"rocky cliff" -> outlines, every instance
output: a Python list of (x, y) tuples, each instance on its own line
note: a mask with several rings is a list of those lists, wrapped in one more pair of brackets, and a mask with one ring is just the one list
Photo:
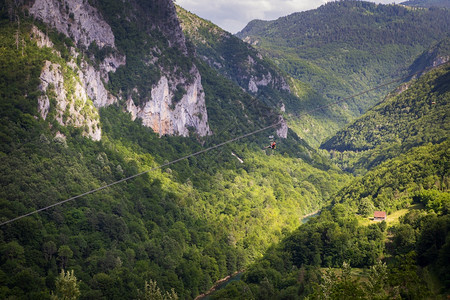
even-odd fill
[[(43, 94), (38, 100), (38, 110), (42, 118), (46, 119), (50, 111), (54, 111), (54, 117), (60, 125), (69, 125), (83, 129), (83, 135), (87, 136), (97, 141), (101, 139), (101, 130), (99, 126), (99, 117), (97, 109), (93, 105), (81, 83), (74, 76), (70, 76), (70, 72), (64, 71), (61, 65), (46, 61), (40, 77), (42, 83), (39, 87)], [(54, 107), (50, 107), (52, 102)]]
[[(252, 47), (244, 43), (234, 36), (208, 21), (200, 18), (178, 6), (177, 9), (178, 15), (181, 21), (181, 27), (188, 38), (195, 46), (198, 57), (206, 62), (220, 73), (237, 83), (248, 92), (257, 96), (261, 88), (267, 88), (271, 90), (290, 93), (290, 88), (287, 82), (276, 67), (263, 58), (264, 57)], [(278, 102), (278, 99), (272, 102)]]
[(128, 111), (131, 112), (133, 120), (140, 117), (144, 126), (150, 127), (161, 136), (164, 135), (175, 135), (188, 136), (190, 128), (195, 129), (196, 133), (201, 136), (205, 136), (211, 134), (207, 121), (207, 114), (205, 102), (205, 95), (201, 83), (201, 77), (197, 69), (193, 67), (192, 76), (195, 78), (193, 83), (187, 85), (187, 93), (177, 102), (174, 101), (174, 91), (170, 88), (185, 83), (181, 80), (177, 81), (172, 81), (169, 85), (169, 79), (163, 76), (155, 87), (152, 88), (151, 94), (151, 98), (141, 106), (136, 106), (132, 98), (126, 102)]
[[(139, 95), (141, 99), (134, 102), (130, 92), (121, 88), (113, 92), (108, 86), (111, 74), (116, 72), (120, 68), (123, 73), (132, 68), (127, 64), (127, 51), (117, 46), (114, 28), (108, 23), (109, 19), (102, 15), (102, 6), (96, 1), (75, 0), (71, 1), (49, 0), (36, 0), (29, 5), (29, 11), (32, 16), (70, 38), (76, 47), (70, 47), (70, 58), (66, 65), (75, 73), (78, 96), (85, 103), (94, 103), (95, 115), (99, 116), (97, 108), (117, 103), (132, 114), (133, 119), (140, 118), (144, 126), (148, 126), (161, 135), (177, 135), (188, 136), (190, 131), (202, 136), (210, 134), (204, 94), (199, 71), (193, 63), (189, 70), (182, 72), (183, 67), (178, 66), (179, 61), (185, 60), (189, 54), (186, 46), (185, 39), (177, 18), (175, 8), (171, 1), (154, 0), (145, 2), (134, 0), (121, 4), (131, 6), (130, 11), (119, 17), (130, 23), (140, 21), (144, 32), (154, 39), (159, 36), (154, 32), (160, 32), (165, 38), (164, 43), (158, 42), (148, 53), (143, 49), (142, 57), (138, 58), (141, 64), (150, 68), (159, 74), (160, 79), (150, 84), (152, 92), (147, 95)], [(41, 90), (44, 94), (39, 101), (39, 112), (44, 119), (52, 108), (48, 96), (48, 86), (56, 87), (56, 106), (58, 122), (65, 125), (81, 126), (80, 115), (72, 108), (65, 113), (76, 113), (67, 120), (61, 119), (70, 100), (64, 87), (62, 67), (47, 61), (41, 75)], [(37, 27), (33, 27), (32, 36), (39, 46), (53, 48), (52, 40)], [(85, 133), (95, 140), (100, 139), (101, 131), (98, 123), (84, 115), (84, 123), (95, 124), (96, 130), (90, 129)], [(175, 54), (168, 60), (164, 53), (175, 47), (180, 54)], [(130, 88), (132, 92), (139, 90), (136, 86)], [(136, 57), (132, 57), (135, 63)], [(61, 71), (56, 72), (53, 68)], [(149, 84), (144, 82), (140, 85)], [(93, 53), (91, 49), (96, 49)]]
[(88, 1), (82, 0), (64, 0), (60, 1), (56, 0), (35, 0), (29, 10), (31, 14), (45, 23), (55, 28), (60, 32), (73, 39), (76, 45), (80, 43), (87, 48), (94, 40), (99, 47), (109, 46), (114, 48), (115, 46), (113, 33), (111, 28), (102, 17), (99, 13), (97, 9), (91, 6)]

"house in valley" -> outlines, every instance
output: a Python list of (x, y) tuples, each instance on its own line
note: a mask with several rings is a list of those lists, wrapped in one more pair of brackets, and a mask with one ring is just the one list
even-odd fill
[(386, 220), (386, 212), (384, 211), (374, 211), (374, 219), (372, 220), (377, 221), (381, 221)]

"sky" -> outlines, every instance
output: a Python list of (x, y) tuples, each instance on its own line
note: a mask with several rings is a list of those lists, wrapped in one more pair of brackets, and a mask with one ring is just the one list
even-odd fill
[[(268, 20), (273, 20), (293, 13), (317, 8), (330, 0), (176, 0), (175, 3), (189, 11), (199, 16), (212, 22), (222, 28), (234, 34), (243, 29), (250, 21), (255, 19)], [(368, 0), (372, 2), (387, 4), (395, 1), (392, 0)], [(399, 3), (405, 1), (403, 0), (396, 2)]]

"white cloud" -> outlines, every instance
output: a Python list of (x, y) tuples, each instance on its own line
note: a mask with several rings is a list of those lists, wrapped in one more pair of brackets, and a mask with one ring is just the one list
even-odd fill
[[(244, 28), (248, 22), (254, 19), (271, 20), (297, 12), (314, 9), (330, 0), (176, 0), (177, 4), (203, 18), (211, 21), (222, 28), (232, 33), (236, 33)], [(375, 0), (371, 2), (384, 3), (390, 3), (394, 0)]]

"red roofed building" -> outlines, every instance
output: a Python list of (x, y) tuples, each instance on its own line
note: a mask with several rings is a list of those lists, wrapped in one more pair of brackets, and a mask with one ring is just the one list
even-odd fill
[(384, 211), (374, 211), (374, 221), (381, 221), (386, 220), (386, 212)]

